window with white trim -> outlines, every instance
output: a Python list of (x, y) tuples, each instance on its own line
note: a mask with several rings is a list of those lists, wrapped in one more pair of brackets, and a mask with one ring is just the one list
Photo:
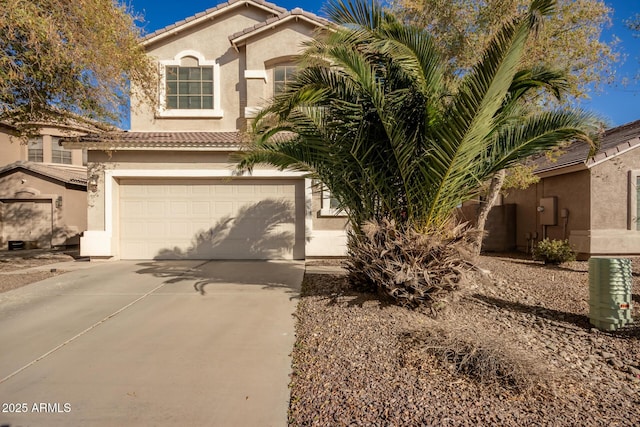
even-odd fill
[(201, 67), (166, 66), (166, 109), (213, 109), (213, 67), (209, 66)]
[(29, 141), (28, 148), (28, 161), (35, 162), (44, 162), (43, 153), (43, 138), (33, 139)]
[(72, 151), (63, 147), (60, 143), (59, 138), (52, 138), (52, 163), (68, 164), (72, 164)]
[(291, 83), (295, 78), (295, 74), (297, 70), (297, 67), (293, 65), (279, 65), (274, 67), (274, 95), (277, 95), (281, 93), (286, 89), (287, 85)]
[(197, 51), (188, 50), (178, 53), (172, 60), (160, 60), (162, 81), (158, 114), (161, 117), (207, 117), (218, 118), (223, 116), (220, 97), (220, 68), (217, 60), (207, 59)]
[(343, 210), (339, 209), (339, 203), (337, 199), (331, 195), (331, 193), (327, 187), (323, 185), (321, 188), (321, 209), (320, 216), (346, 216), (346, 214)]

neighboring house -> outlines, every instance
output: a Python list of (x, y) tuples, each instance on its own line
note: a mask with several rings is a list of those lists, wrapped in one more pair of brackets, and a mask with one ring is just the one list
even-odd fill
[(46, 248), (58, 246), (73, 246), (79, 244), (79, 234), (86, 228), (87, 206), (86, 179), (86, 167), (70, 165), (66, 166), (31, 162), (16, 162), (0, 168), (0, 249), (17, 248)]
[(79, 245), (79, 234), (86, 229), (87, 205), (85, 155), (86, 151), (79, 149), (67, 149), (60, 144), (60, 138), (82, 134), (76, 128), (61, 126), (42, 126), (39, 131), (40, 136), (24, 140), (18, 137), (10, 125), (0, 124), (0, 249), (29, 247), (34, 248), (43, 248)]
[(64, 147), (60, 142), (62, 138), (80, 135), (89, 131), (84, 129), (78, 130), (78, 127), (55, 126), (42, 126), (39, 131), (40, 135), (25, 140), (17, 136), (11, 126), (6, 124), (0, 123), (0, 167), (10, 164), (17, 161), (30, 161), (38, 163), (48, 163), (55, 164), (76, 165), (81, 166), (86, 165), (86, 150), (80, 149), (69, 149)]
[(146, 36), (142, 42), (151, 57), (157, 58), (161, 75), (159, 105), (145, 105), (132, 99), (131, 132), (91, 135), (64, 144), (69, 147), (89, 149), (89, 188), (88, 230), (81, 237), (81, 254), (95, 258), (144, 259), (175, 258), (260, 259), (344, 255), (346, 241), (345, 218), (337, 215), (329, 195), (299, 173), (282, 171), (267, 167), (257, 167), (250, 176), (235, 176), (230, 155), (242, 148), (244, 134), (250, 121), (265, 103), (291, 79), (303, 44), (328, 25), (326, 20), (300, 9), (289, 11), (263, 0), (232, 0)]
[[(539, 159), (536, 172), (541, 181), (525, 190), (509, 190), (501, 206), (496, 206), (491, 213), (495, 219), (487, 226), (488, 234), (486, 241), (490, 249), (530, 251), (535, 243), (546, 237), (553, 239), (567, 239), (582, 259), (596, 255), (640, 255), (640, 120), (605, 131), (595, 156), (589, 157), (589, 147), (583, 143), (574, 143), (553, 163), (544, 158)], [(470, 206), (465, 206), (465, 211), (470, 213)]]

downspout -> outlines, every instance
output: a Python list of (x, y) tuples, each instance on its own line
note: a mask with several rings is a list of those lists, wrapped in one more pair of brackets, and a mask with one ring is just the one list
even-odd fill
[(560, 215), (562, 219), (563, 217), (563, 240), (568, 240), (567, 231), (569, 215), (569, 210), (565, 208), (561, 210)]

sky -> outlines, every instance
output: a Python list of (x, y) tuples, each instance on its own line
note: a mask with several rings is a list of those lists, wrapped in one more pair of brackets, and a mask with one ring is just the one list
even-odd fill
[[(617, 49), (621, 55), (621, 59), (615, 66), (615, 83), (604, 85), (599, 91), (591, 90), (589, 94), (590, 99), (581, 101), (580, 107), (595, 113), (604, 119), (610, 128), (640, 119), (640, 108), (635, 106), (640, 103), (640, 38), (634, 36), (633, 32), (625, 27), (625, 21), (640, 12), (640, 0), (605, 0), (606, 4), (614, 10), (612, 18), (614, 24), (609, 28), (605, 29), (602, 35), (602, 40), (609, 41), (615, 37), (620, 40)], [(167, 0), (127, 0), (135, 12), (144, 15), (144, 22), (141, 26), (145, 34), (149, 33), (217, 5), (224, 0), (188, 0), (177, 3)], [(289, 10), (298, 7), (322, 16), (323, 0), (270, 0), (278, 5)]]

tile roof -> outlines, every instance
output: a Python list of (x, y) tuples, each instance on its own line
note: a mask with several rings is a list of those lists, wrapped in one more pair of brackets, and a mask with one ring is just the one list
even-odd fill
[(66, 183), (82, 186), (86, 186), (87, 182), (87, 171), (86, 167), (82, 166), (42, 163), (23, 161), (18, 161), (0, 168), (0, 175), (11, 171), (15, 169), (23, 169)]
[(165, 149), (173, 148), (186, 149), (212, 149), (237, 149), (243, 141), (242, 133), (237, 131), (219, 132), (136, 132), (123, 131), (119, 132), (96, 134), (91, 134), (75, 138), (65, 138), (63, 142), (65, 147), (78, 148), (89, 147), (97, 149)]
[(536, 162), (538, 166), (535, 173), (541, 173), (555, 171), (567, 167), (579, 165), (585, 165), (585, 167), (604, 161), (626, 150), (640, 146), (640, 120), (617, 127), (606, 130), (601, 139), (599, 148), (594, 156), (589, 157), (589, 147), (586, 143), (576, 142), (572, 143), (569, 147), (563, 149), (563, 153), (555, 162), (551, 162), (544, 157), (537, 159)]
[(229, 36), (229, 40), (235, 45), (240, 40), (247, 38), (252, 34), (258, 32), (262, 29), (274, 28), (273, 27), (289, 20), (301, 17), (320, 26), (327, 26), (331, 25), (330, 21), (320, 17), (317, 15), (299, 8), (292, 9), (294, 10), (284, 12), (279, 15), (258, 23), (250, 27), (244, 29)]
[(265, 9), (272, 11), (277, 15), (285, 12), (287, 10), (273, 3), (262, 0), (228, 0), (227, 2), (221, 3), (214, 7), (186, 18), (182, 20), (144, 36), (142, 40), (143, 44), (157, 37), (175, 30), (180, 30), (180, 28), (191, 23), (196, 23), (193, 21), (203, 20), (208, 18), (212, 15), (219, 13), (225, 9), (235, 5), (250, 4), (261, 6)]

